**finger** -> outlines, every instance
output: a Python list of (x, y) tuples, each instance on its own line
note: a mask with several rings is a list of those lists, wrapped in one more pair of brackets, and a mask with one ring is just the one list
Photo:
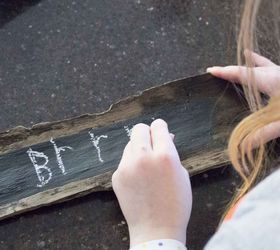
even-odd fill
[(234, 83), (238, 83), (246, 85), (248, 84), (249, 76), (248, 72), (251, 72), (254, 74), (255, 83), (258, 90), (266, 94), (271, 95), (271, 82), (268, 81), (267, 76), (267, 72), (264, 67), (259, 67), (253, 68), (249, 71), (247, 67), (243, 66), (232, 66), (220, 67), (216, 66), (207, 69), (208, 72), (215, 76)]
[(243, 83), (246, 78), (247, 72), (246, 67), (242, 66), (228, 66), (222, 67), (218, 66), (214, 66), (214, 67), (207, 68), (207, 72), (219, 78), (221, 78), (228, 81), (236, 83)]
[(248, 148), (248, 144), (249, 146), (251, 144), (253, 149), (256, 148), (257, 148), (262, 144), (264, 144), (279, 137), (280, 137), (280, 121), (276, 121), (278, 122), (274, 122), (267, 125), (255, 133), (253, 139), (249, 138), (245, 141), (244, 142), (245, 148)]
[(277, 66), (272, 61), (267, 58), (256, 53), (250, 50), (246, 49), (245, 51), (244, 49), (244, 55), (247, 60), (252, 60), (252, 61), (255, 65), (255, 66), (259, 67), (264, 66), (262, 67), (273, 66)]
[(163, 120), (162, 119), (158, 119), (154, 121), (153, 121), (151, 125), (151, 131), (152, 147), (154, 152), (166, 152), (173, 151), (175, 147), (172, 139), (169, 132), (167, 123)]
[(134, 154), (135, 153), (143, 151), (148, 151), (152, 150), (151, 142), (150, 127), (147, 125), (142, 123), (138, 123), (140, 124), (137, 124), (133, 127), (130, 139), (131, 143), (131, 147)]

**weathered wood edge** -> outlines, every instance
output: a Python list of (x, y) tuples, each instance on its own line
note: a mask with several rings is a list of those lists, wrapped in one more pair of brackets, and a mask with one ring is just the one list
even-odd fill
[[(108, 171), (106, 173), (85, 179), (80, 181), (72, 182), (63, 186), (47, 190), (28, 197), (15, 202), (10, 203), (0, 206), (0, 220), (8, 218), (12, 216), (36, 209), (37, 208), (50, 205), (55, 203), (59, 203), (75, 198), (80, 197), (93, 192), (102, 191), (107, 191), (112, 189), (111, 176), (112, 178), (113, 171)], [(191, 176), (211, 169), (221, 167), (229, 164), (226, 150), (222, 150), (220, 151), (206, 152), (198, 156), (194, 156), (182, 161), (182, 165), (188, 170)]]

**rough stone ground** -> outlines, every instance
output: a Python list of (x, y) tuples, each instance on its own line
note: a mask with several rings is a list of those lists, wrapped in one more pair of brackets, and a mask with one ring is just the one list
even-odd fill
[[(149, 87), (179, 78), (204, 72), (207, 66), (235, 63), (235, 26), (237, 11), (236, 1), (202, 0), (105, 0), (101, 1), (47, 0), (3, 0), (0, 4), (0, 103), (1, 110), (0, 131), (19, 125), (29, 126), (39, 122), (50, 121), (72, 117), (85, 113), (93, 113), (105, 110), (111, 103)], [(23, 250), (44, 249), (127, 249), (129, 244), (127, 228), (113, 192), (105, 192), (92, 194), (82, 198), (45, 208), (0, 222), (0, 249), (19, 249)], [(225, 205), (232, 195), (238, 180), (230, 169), (222, 168), (192, 178), (194, 197), (193, 212), (189, 227), (187, 244), (190, 250), (200, 250), (214, 232)]]

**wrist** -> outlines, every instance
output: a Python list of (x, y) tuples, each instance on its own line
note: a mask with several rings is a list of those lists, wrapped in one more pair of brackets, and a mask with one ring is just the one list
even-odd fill
[(180, 242), (184, 245), (186, 244), (186, 229), (179, 228), (175, 227), (166, 227), (146, 228), (148, 227), (137, 228), (133, 227), (133, 228), (129, 227), (130, 244), (130, 248), (131, 248), (139, 244), (149, 241), (159, 239), (171, 239), (176, 240)]
[(142, 243), (130, 248), (130, 250), (141, 250), (145, 249), (162, 250), (172, 250), (170, 249), (177, 250), (187, 250), (186, 246), (182, 243), (176, 240), (172, 239), (156, 239), (158, 240), (153, 240)]

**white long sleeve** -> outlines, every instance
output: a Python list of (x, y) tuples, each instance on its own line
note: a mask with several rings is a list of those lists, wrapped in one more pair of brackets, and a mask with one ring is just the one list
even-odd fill
[(157, 239), (159, 240), (154, 240), (142, 243), (132, 248), (129, 249), (131, 250), (187, 250), (187, 248), (179, 241), (171, 239)]

